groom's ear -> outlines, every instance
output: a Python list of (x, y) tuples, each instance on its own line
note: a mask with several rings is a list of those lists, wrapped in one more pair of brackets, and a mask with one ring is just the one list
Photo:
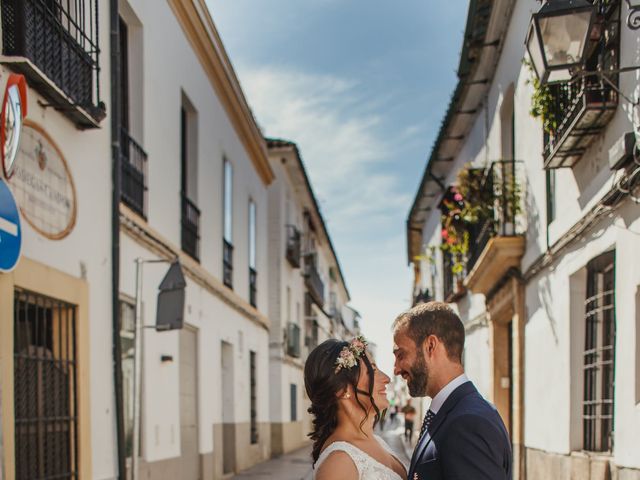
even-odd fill
[(423, 353), (426, 357), (430, 357), (434, 353), (439, 342), (438, 338), (434, 335), (428, 335), (423, 344)]

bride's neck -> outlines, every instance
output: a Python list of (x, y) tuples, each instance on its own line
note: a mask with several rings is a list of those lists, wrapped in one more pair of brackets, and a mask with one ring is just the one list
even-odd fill
[(370, 412), (367, 419), (362, 423), (364, 417), (364, 413), (359, 407), (357, 411), (342, 409), (338, 410), (338, 422), (335, 433), (341, 436), (352, 438), (360, 438), (364, 439), (369, 438), (373, 435), (374, 423), (374, 416)]

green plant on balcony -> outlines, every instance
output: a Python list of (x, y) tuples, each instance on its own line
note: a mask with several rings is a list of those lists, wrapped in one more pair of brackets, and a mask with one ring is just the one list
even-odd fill
[(530, 115), (534, 118), (540, 118), (542, 122), (544, 131), (549, 135), (553, 136), (557, 129), (560, 119), (555, 105), (556, 103), (554, 94), (548, 85), (543, 85), (535, 74), (531, 62), (527, 60), (522, 61), (529, 71), (530, 77), (525, 83), (532, 85), (534, 91), (531, 100)]
[(457, 276), (461, 275), (465, 269), (467, 256), (469, 249), (469, 234), (468, 230), (469, 224), (474, 222), (477, 217), (474, 208), (466, 203), (460, 192), (453, 186), (442, 202), (442, 211), (441, 250), (451, 256), (451, 272)]

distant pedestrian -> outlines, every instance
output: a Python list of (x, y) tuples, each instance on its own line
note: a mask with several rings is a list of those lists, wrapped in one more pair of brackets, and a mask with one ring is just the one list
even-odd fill
[(411, 404), (411, 399), (408, 399), (406, 405), (402, 408), (402, 412), (404, 415), (405, 422), (404, 435), (405, 441), (409, 442), (412, 440), (414, 427), (414, 422), (416, 414), (416, 409)]
[(391, 425), (395, 427), (396, 423), (396, 419), (398, 411), (398, 406), (396, 405), (392, 405), (390, 408), (390, 421)]

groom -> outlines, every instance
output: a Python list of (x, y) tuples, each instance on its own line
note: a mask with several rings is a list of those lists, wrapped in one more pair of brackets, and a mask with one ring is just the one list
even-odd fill
[(407, 480), (469, 479), (478, 480), (506, 480), (511, 478), (512, 457), (508, 433), (496, 409), (483, 398), (465, 375), (462, 360), (465, 336), (464, 326), (454, 311), (442, 302), (430, 302), (418, 305), (397, 317), (393, 324), (395, 365), (394, 374), (402, 376), (407, 382), (410, 395), (414, 397), (431, 396), (432, 401), (423, 423), (419, 439), (413, 454)]

